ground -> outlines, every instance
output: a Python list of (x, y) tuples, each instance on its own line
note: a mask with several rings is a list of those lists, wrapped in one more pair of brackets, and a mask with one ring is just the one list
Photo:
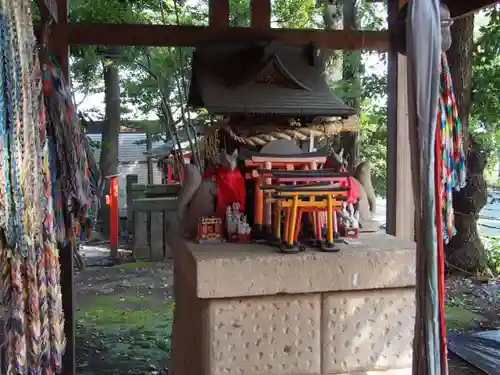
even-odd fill
[[(79, 375), (103, 374), (140, 375), (167, 374), (170, 351), (170, 335), (174, 303), (172, 299), (173, 268), (171, 262), (135, 262), (112, 267), (92, 267), (75, 276), (77, 285), (77, 367)], [(483, 284), (472, 279), (452, 278), (448, 281), (447, 306), (446, 311), (448, 328), (458, 330), (488, 328), (492, 329), (500, 327), (500, 286), (496, 284)], [(450, 375), (464, 375), (483, 374), (451, 355), (450, 364)]]
[(76, 276), (77, 335), (76, 340), (77, 374), (82, 375), (100, 374), (141, 375), (166, 374), (170, 353), (170, 340), (174, 303), (172, 297), (172, 287), (173, 273), (172, 264), (166, 262), (156, 263), (139, 262), (110, 267), (101, 267), (89, 268)]
[[(500, 285), (499, 280), (491, 280), (488, 284), (473, 278), (452, 277), (448, 280), (446, 310), (446, 317), (448, 329), (463, 331), (468, 330), (479, 330), (500, 329)], [(450, 375), (469, 375), (484, 374), (483, 372), (472, 367), (452, 354), (449, 355), (449, 370)]]

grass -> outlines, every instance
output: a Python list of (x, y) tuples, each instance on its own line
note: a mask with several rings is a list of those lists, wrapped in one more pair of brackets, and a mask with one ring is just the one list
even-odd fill
[(486, 237), (485, 235), (482, 239), (486, 249), (487, 265), (490, 270), (495, 273), (500, 273), (500, 237)]
[(156, 322), (160, 319), (172, 320), (174, 301), (169, 299), (162, 304), (150, 295), (127, 296), (115, 294), (104, 294), (89, 298), (85, 303), (86, 306), (76, 313), (78, 322), (95, 324), (96, 326), (109, 327), (116, 325), (139, 326), (144, 326)]
[(470, 328), (476, 322), (484, 321), (485, 319), (482, 315), (468, 311), (466, 308), (458, 306), (451, 306), (447, 305), (445, 308), (446, 323), (447, 329), (456, 330), (466, 330)]
[(170, 300), (166, 300), (150, 294), (144, 295), (105, 294), (86, 297), (77, 313), (77, 354), (80, 372), (102, 374), (150, 374), (164, 366), (170, 355), (170, 338), (173, 318), (174, 302)]

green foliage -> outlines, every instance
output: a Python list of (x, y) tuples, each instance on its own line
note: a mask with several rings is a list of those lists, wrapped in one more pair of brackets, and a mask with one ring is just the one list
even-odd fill
[(229, 25), (232, 27), (250, 27), (250, 3), (246, 0), (230, 0), (229, 5)]
[(319, 6), (315, 0), (275, 0), (272, 4), (273, 21), (281, 28), (322, 28), (323, 24), (321, 17), (323, 11), (322, 6)]
[(484, 246), (485, 244), (487, 260), (487, 265), (490, 270), (495, 273), (500, 273), (500, 237), (492, 237), (486, 236), (482, 238)]
[(360, 143), (360, 155), (362, 159), (370, 161), (372, 174), (372, 181), (375, 192), (378, 196), (385, 197), (387, 188), (387, 120), (385, 108), (380, 105), (372, 104), (366, 100), (362, 105)]
[(487, 174), (491, 173), (493, 169), (500, 160), (500, 154), (499, 150), (500, 142), (500, 32), (500, 9), (496, 7), (486, 12), (485, 16), (487, 20), (486, 24), (479, 29), (473, 60), (472, 95), (472, 101), (471, 116), (469, 126), (469, 130), (483, 150), (489, 153), (489, 165), (487, 170)]
[[(362, 90), (361, 95), (361, 120), (360, 143), (360, 155), (361, 159), (369, 160), (372, 166), (372, 181), (376, 194), (385, 198), (387, 187), (387, 109), (386, 105), (387, 95), (387, 74), (371, 73), (362, 75), (361, 86)], [(381, 54), (379, 57), (381, 63), (385, 66), (386, 58), (386, 54)]]
[[(452, 305), (448, 304), (445, 307), (446, 324), (448, 329), (453, 330), (465, 330), (470, 328), (470, 326), (477, 322), (485, 321), (485, 317), (480, 314), (470, 311), (466, 304), (460, 303), (459, 306)], [(453, 303), (457, 303), (457, 301), (453, 301)]]

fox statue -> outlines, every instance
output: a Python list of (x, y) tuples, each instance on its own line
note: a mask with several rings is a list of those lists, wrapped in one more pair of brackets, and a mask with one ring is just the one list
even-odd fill
[[(371, 167), (369, 161), (363, 161), (357, 165), (353, 174), (354, 181), (357, 185), (359, 193), (359, 199), (356, 207), (359, 212), (361, 225), (367, 229), (372, 227), (374, 223), (374, 217), (376, 213), (376, 198), (371, 179)], [(343, 158), (343, 149), (338, 153), (332, 152), (332, 153), (328, 161), (332, 168), (337, 169), (346, 168), (346, 162)]]
[[(217, 197), (221, 199), (231, 199), (238, 200), (244, 209), (245, 201), (244, 179), (240, 172), (236, 169), (238, 154), (236, 149), (231, 155), (223, 151), (212, 160), (214, 166), (213, 173), (202, 175), (196, 166), (189, 164), (185, 165), (183, 185), (179, 194), (177, 208), (177, 215), (183, 235), (189, 238), (194, 238), (197, 234), (197, 229), (198, 219), (202, 217), (213, 216), (221, 216), (221, 210), (218, 206)], [(230, 184), (233, 190), (219, 195), (221, 189), (219, 176), (215, 175), (220, 172), (232, 178)], [(235, 197), (230, 198), (226, 195), (232, 195), (233, 191)], [(223, 207), (222, 216), (225, 212), (225, 207)]]

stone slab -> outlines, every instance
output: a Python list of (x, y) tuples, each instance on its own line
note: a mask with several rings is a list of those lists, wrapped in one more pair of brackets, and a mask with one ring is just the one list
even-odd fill
[(255, 298), (215, 300), (209, 302), (208, 336), (207, 340), (209, 357), (207, 365), (209, 375), (248, 375), (265, 374), (269, 375), (292, 374), (318, 374), (320, 370), (321, 353), (320, 330), (321, 299), (319, 294), (308, 294), (310, 295), (274, 296)]
[(411, 366), (406, 368), (398, 369), (393, 369), (374, 371), (353, 372), (337, 374), (334, 375), (412, 375), (412, 370)]
[(381, 371), (390, 368), (412, 368), (412, 347), (415, 317), (415, 288), (410, 288), (326, 293), (322, 295), (322, 335), (323, 339), (322, 374), (364, 373), (377, 370)]
[(362, 233), (358, 240), (353, 241), (348, 245), (339, 243), (340, 253), (325, 253), (310, 249), (298, 254), (282, 254), (272, 247), (266, 245), (250, 244), (243, 245), (225, 244), (198, 244), (184, 240), (178, 236), (179, 232), (174, 229), (168, 236), (169, 245), (172, 250), (190, 254), (197, 278), (197, 297), (202, 298), (225, 298), (245, 296), (326, 292), (335, 291), (411, 287), (415, 286), (416, 281), (415, 264), (415, 244), (383, 233)]

